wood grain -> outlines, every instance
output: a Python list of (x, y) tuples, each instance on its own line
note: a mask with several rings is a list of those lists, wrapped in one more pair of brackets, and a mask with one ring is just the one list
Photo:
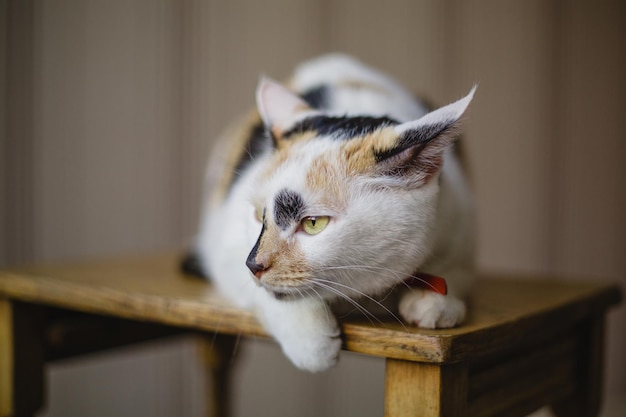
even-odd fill
[(468, 399), (469, 407), (467, 415), (479, 417), (495, 416), (524, 417), (544, 405), (570, 398), (576, 391), (579, 364), (583, 358), (578, 354), (579, 340), (573, 335), (564, 335), (558, 331), (554, 341), (506, 356), (491, 364), (481, 364), (470, 371), (470, 382)]
[[(221, 297), (209, 283), (185, 276), (178, 272), (178, 254), (168, 254), (122, 259), (24, 268), (0, 273), (0, 295), (23, 301), (106, 315), (160, 323), (205, 331), (239, 335), (267, 336), (250, 312), (239, 310)], [(621, 299), (619, 289), (616, 285), (584, 282), (563, 284), (553, 281), (542, 281), (484, 278), (479, 280), (470, 302), (469, 317), (465, 325), (457, 328), (441, 330), (427, 330), (408, 327), (392, 322), (377, 324), (356, 320), (342, 323), (346, 350), (391, 358), (434, 363), (447, 363), (458, 362), (470, 357), (484, 356), (508, 346), (520, 346), (528, 339), (537, 340), (543, 337), (549, 338), (555, 328), (569, 328), (589, 314), (601, 313)]]
[(12, 311), (11, 304), (7, 299), (0, 297), (0, 416), (12, 415), (13, 409), (13, 338)]
[(228, 417), (232, 415), (231, 398), (231, 366), (235, 359), (233, 356), (236, 350), (237, 338), (229, 335), (220, 335), (216, 337), (203, 337), (199, 345), (200, 360), (208, 374), (208, 385), (206, 391), (207, 404), (210, 409), (206, 411), (208, 416), (223, 417)]
[(431, 364), (391, 359), (386, 361), (385, 412), (385, 417), (407, 417), (411, 416), (430, 417), (467, 417), (467, 369), (464, 365), (458, 364), (442, 366)]
[[(612, 284), (583, 282), (579, 283), (493, 277), (479, 279), (469, 302), (469, 317), (464, 325), (453, 329), (427, 330), (408, 327), (396, 321), (372, 323), (364, 319), (346, 319), (341, 323), (345, 350), (386, 357), (385, 415), (394, 417), (411, 415), (457, 417), (523, 416), (541, 406), (550, 405), (560, 415), (596, 415), (601, 394), (603, 323), (606, 310), (621, 300), (620, 288)], [(19, 409), (33, 413), (42, 402), (44, 344), (40, 339), (43, 333), (43, 307), (50, 306), (68, 310), (160, 324), (204, 332), (206, 339), (205, 365), (212, 373), (213, 388), (209, 392), (217, 400), (214, 412), (227, 413), (228, 369), (224, 356), (235, 339), (232, 335), (268, 337), (252, 314), (236, 308), (220, 296), (209, 282), (186, 276), (179, 272), (179, 254), (168, 254), (121, 259), (21, 268), (0, 273), (0, 360), (8, 365), (0, 366), (0, 396), (4, 403), (0, 416)], [(225, 343), (214, 344), (219, 339)]]

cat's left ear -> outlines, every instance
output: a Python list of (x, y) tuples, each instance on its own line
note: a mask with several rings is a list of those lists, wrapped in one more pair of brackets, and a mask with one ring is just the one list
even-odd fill
[(312, 110), (306, 102), (297, 95), (279, 83), (268, 78), (263, 77), (257, 88), (256, 95), (257, 107), (265, 126), (278, 136), (292, 125), (297, 116), (304, 112)]
[(397, 135), (397, 139), (392, 147), (376, 152), (376, 160), (379, 168), (395, 176), (402, 175), (410, 175), (415, 182), (426, 183), (441, 167), (444, 150), (452, 143), (458, 134), (458, 128), (459, 120), (466, 110), (473, 97), (476, 87), (475, 85), (464, 98), (429, 113), (419, 119), (398, 125), (394, 128)]

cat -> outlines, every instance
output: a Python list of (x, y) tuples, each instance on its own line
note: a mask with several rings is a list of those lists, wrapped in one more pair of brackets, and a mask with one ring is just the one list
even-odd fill
[[(360, 300), (374, 300), (386, 310), (396, 310), (407, 323), (426, 328), (444, 328), (459, 325), (467, 313), (463, 298), (471, 287), (474, 239), (472, 199), (459, 161), (452, 146), (458, 133), (459, 121), (473, 97), (476, 86), (460, 100), (431, 112), (395, 81), (347, 55), (331, 54), (300, 64), (287, 86), (263, 77), (256, 91), (257, 109), (226, 131), (218, 142), (209, 164), (205, 186), (206, 193), (200, 228), (194, 250), (200, 270), (212, 280), (221, 293), (239, 307), (252, 310), (266, 331), (276, 339), (286, 356), (300, 369), (318, 373), (335, 365), (342, 343), (334, 308), (342, 302), (368, 314)], [(403, 288), (397, 305), (386, 307), (389, 292), (423, 271), (446, 278), (449, 293), (444, 295), (426, 288)]]

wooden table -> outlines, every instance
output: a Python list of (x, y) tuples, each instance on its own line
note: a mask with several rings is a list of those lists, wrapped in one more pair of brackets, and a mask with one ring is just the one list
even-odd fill
[[(602, 386), (605, 317), (610, 307), (619, 303), (622, 294), (617, 286), (604, 283), (567, 283), (545, 280), (483, 278), (479, 280), (471, 302), (469, 320), (462, 327), (444, 330), (405, 329), (397, 323), (377, 324), (357, 320), (343, 322), (344, 349), (386, 358), (385, 416), (523, 416), (544, 405), (550, 405), (559, 417), (596, 416), (599, 410)], [(178, 256), (167, 255), (38, 267), (0, 272), (0, 416), (33, 414), (42, 405), (44, 398), (44, 366), (47, 361), (185, 330), (200, 332), (221, 341), (210, 345), (214, 352), (206, 363), (212, 376), (222, 382), (223, 391), (214, 392), (214, 415), (227, 415), (227, 361), (232, 335), (264, 337), (265, 333), (250, 313), (235, 308), (218, 296), (210, 284), (178, 273)]]

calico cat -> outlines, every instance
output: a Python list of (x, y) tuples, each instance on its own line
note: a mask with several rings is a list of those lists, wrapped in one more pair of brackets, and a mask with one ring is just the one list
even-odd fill
[[(345, 55), (328, 55), (298, 66), (287, 87), (269, 79), (262, 79), (256, 91), (257, 110), (228, 130), (217, 144), (207, 174), (205, 207), (195, 249), (200, 268), (234, 304), (253, 311), (264, 328), (277, 340), (286, 356), (299, 368), (316, 373), (335, 365), (341, 345), (340, 331), (333, 310), (342, 301), (363, 310), (361, 300), (376, 301), (386, 309), (397, 310), (406, 322), (430, 329), (457, 326), (465, 317), (465, 305), (462, 299), (472, 283), (473, 231), (471, 198), (460, 165), (452, 149), (460, 119), (472, 99), (474, 88), (465, 98), (431, 112), (393, 80)], [(449, 292), (448, 296), (425, 288), (404, 288), (395, 306), (387, 306), (390, 292), (423, 271), (446, 278)]]

